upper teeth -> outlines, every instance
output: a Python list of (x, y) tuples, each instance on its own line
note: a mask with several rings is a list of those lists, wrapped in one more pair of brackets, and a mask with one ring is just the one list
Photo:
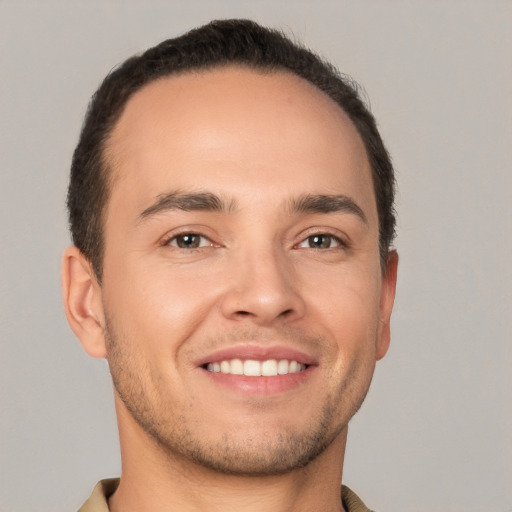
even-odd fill
[(232, 360), (224, 360), (220, 362), (210, 363), (207, 364), (207, 371), (220, 372), (226, 374), (253, 376), (272, 376), (283, 375), (291, 373), (297, 373), (305, 370), (306, 366), (294, 360), (281, 360), (271, 359), (263, 361), (234, 359)]

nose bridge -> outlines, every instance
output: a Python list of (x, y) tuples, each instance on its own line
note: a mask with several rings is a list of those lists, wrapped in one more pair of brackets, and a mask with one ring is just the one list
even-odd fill
[(240, 248), (232, 264), (233, 279), (224, 299), (223, 309), (226, 316), (239, 319), (249, 317), (258, 324), (270, 323), (279, 318), (296, 318), (302, 315), (304, 307), (303, 301), (297, 289), (292, 264), (284, 249), (271, 241), (264, 242), (260, 240), (258, 244)]

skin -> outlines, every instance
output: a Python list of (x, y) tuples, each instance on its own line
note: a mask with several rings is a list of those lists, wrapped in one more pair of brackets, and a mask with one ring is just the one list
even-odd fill
[[(113, 511), (145, 511), (253, 510), (286, 511), (342, 510), (339, 487), (348, 423), (366, 396), (377, 360), (385, 356), (390, 340), (389, 325), (396, 281), (397, 255), (391, 251), (387, 267), (380, 266), (377, 211), (368, 160), (360, 137), (344, 112), (320, 91), (298, 77), (283, 72), (264, 74), (242, 68), (233, 67), (166, 78), (149, 84), (130, 99), (110, 138), (107, 155), (113, 170), (113, 187), (105, 217), (104, 276), (100, 287), (88, 262), (74, 246), (66, 251), (63, 264), (63, 289), (68, 320), (90, 356), (107, 358), (113, 376), (123, 464), (121, 484), (109, 503)], [(287, 382), (284, 387), (246, 385), (238, 377), (226, 382), (198, 365), (213, 354), (225, 349), (232, 351), (298, 351), (309, 359), (308, 370), (297, 382), (259, 376), (260, 382)], [(176, 195), (206, 194), (217, 196), (223, 207), (184, 210), (170, 207)], [(344, 207), (328, 212), (296, 208), (299, 199), (309, 195), (344, 197)], [(201, 235), (198, 248), (182, 248), (185, 234)]]

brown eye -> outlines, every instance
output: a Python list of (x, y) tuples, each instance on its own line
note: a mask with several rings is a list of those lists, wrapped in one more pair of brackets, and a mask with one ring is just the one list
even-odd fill
[(187, 233), (185, 234), (181, 234), (174, 237), (170, 240), (169, 245), (177, 247), (183, 249), (193, 249), (201, 247), (208, 245), (208, 240), (201, 235), (192, 233)]
[(299, 246), (301, 248), (326, 249), (335, 247), (339, 247), (342, 243), (337, 238), (331, 235), (327, 234), (315, 234), (317, 235), (312, 235), (306, 238)]
[(315, 235), (308, 238), (309, 241), (309, 245), (311, 248), (324, 249), (331, 247), (332, 239), (332, 237), (327, 235)]

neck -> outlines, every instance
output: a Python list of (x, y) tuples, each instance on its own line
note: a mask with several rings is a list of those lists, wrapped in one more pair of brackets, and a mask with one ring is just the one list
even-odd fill
[(327, 512), (339, 512), (343, 510), (340, 493), (343, 457), (345, 448), (347, 429), (340, 433), (324, 452), (306, 466), (280, 475), (254, 476), (226, 475), (201, 466), (178, 455), (168, 453), (139, 428), (128, 413), (118, 411), (123, 470), (119, 487), (109, 501), (110, 512), (223, 512), (233, 510), (240, 512), (264, 511), (269, 512), (310, 512), (320, 510)]

